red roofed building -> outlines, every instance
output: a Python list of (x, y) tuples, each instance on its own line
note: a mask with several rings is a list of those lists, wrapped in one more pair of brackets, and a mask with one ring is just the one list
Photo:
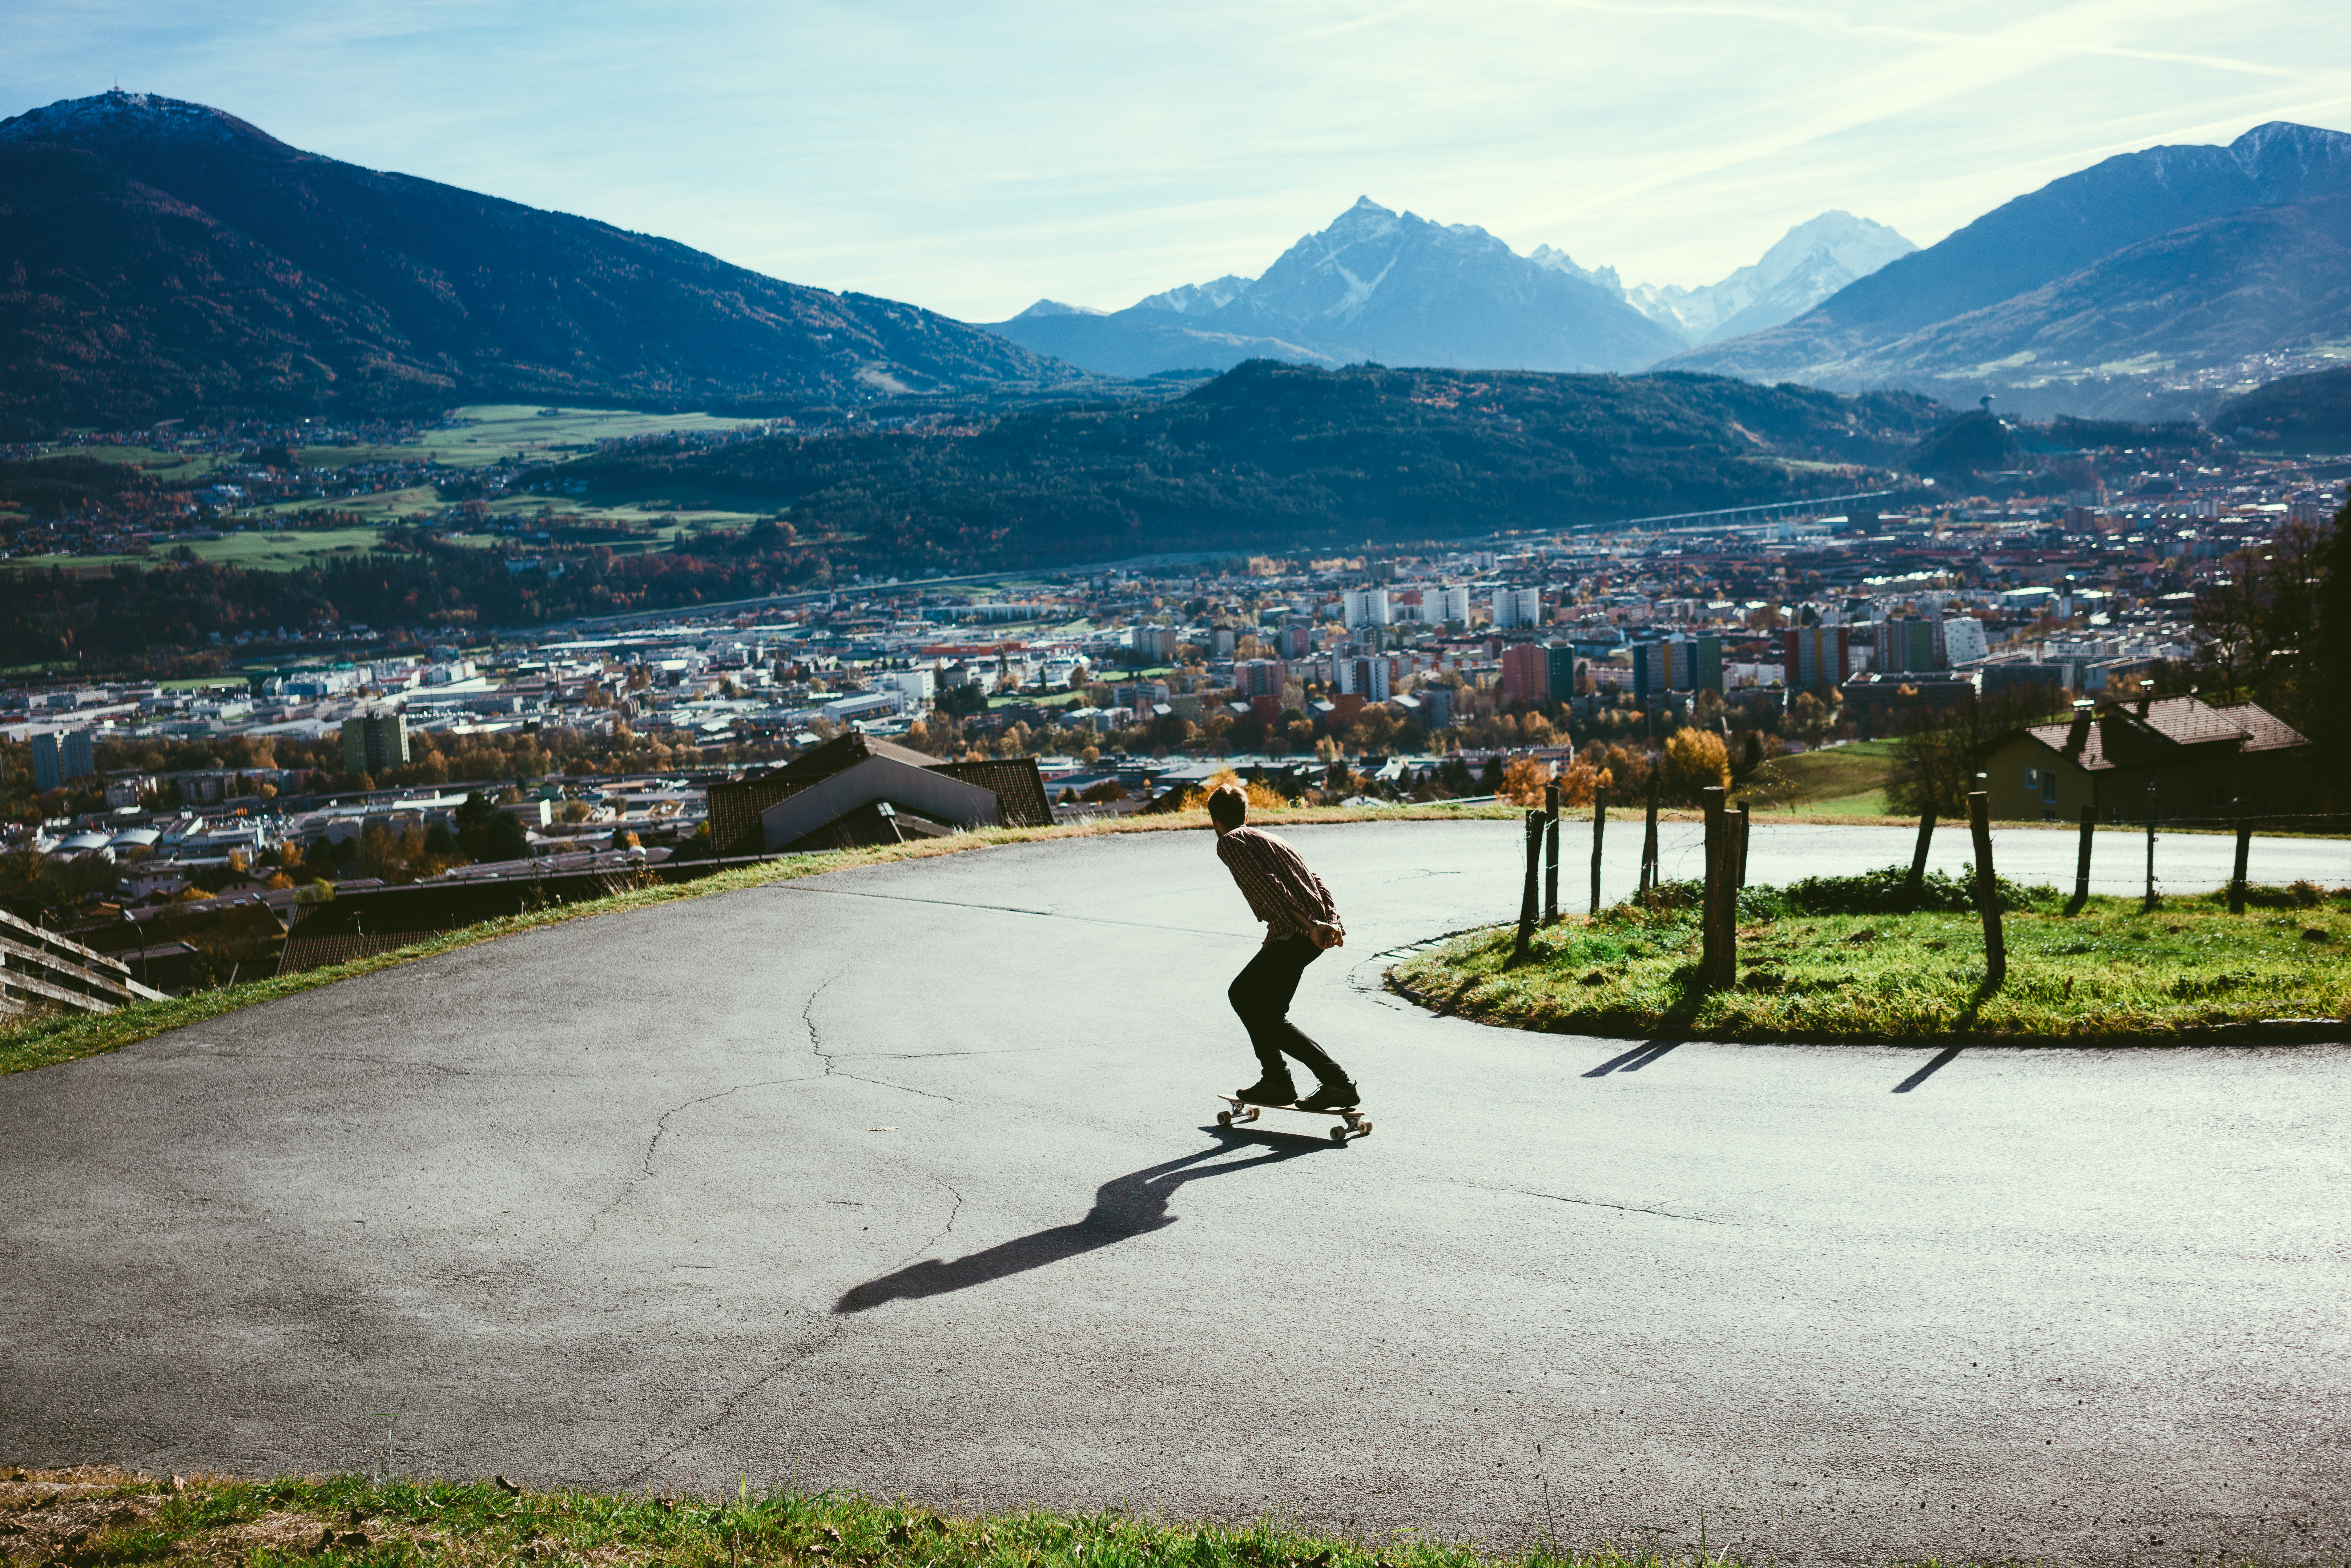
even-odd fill
[(2101, 706), (2079, 702), (2070, 722), (2028, 727), (1997, 740), (1986, 752), (1985, 769), (1991, 815), (2001, 820), (2074, 821), (2089, 806), (2100, 821), (2144, 821), (2152, 783), (2157, 813), (2166, 819), (2273, 813), (2306, 809), (2307, 764), (2315, 749), (2306, 737), (2252, 702), (2218, 707), (2187, 695), (2135, 699)]

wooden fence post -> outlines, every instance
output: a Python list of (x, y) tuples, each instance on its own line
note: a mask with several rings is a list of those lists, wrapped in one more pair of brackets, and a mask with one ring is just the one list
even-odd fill
[(1659, 785), (1656, 768), (1653, 766), (1649, 776), (1639, 885), (1642, 892), (1647, 892), (1657, 881)]
[(1739, 807), (1737, 831), (1737, 846), (1735, 888), (1742, 891), (1747, 884), (1747, 873), (1751, 821), (1751, 807), (1749, 801), (1742, 800)]
[(2089, 885), (2095, 821), (2095, 808), (2092, 804), (2082, 807), (2076, 874), (2073, 905), (2076, 911), (2085, 904), (2089, 894)]
[(2146, 875), (2143, 911), (2152, 913), (2158, 906), (2155, 873), (2158, 800), (2156, 785), (2151, 780), (2147, 789), (2146, 817)]
[(2243, 819), (2240, 803), (2240, 819), (2237, 826), (2232, 876), (2230, 886), (2230, 907), (2232, 915), (2241, 915), (2245, 906), (2250, 844), (2252, 826)]
[(1937, 821), (1937, 812), (1931, 804), (1922, 810), (1913, 860), (1905, 885), (1906, 895), (1914, 900), (1923, 893), (1923, 879), (1928, 856), (1932, 833)]
[(1523, 961), (1529, 955), (1531, 940), (1538, 915), (1538, 880), (1543, 837), (1543, 813), (1538, 810), (1528, 810), (1525, 814), (1525, 866), (1521, 904), (1512, 962)]
[(1989, 821), (1988, 794), (1980, 790), (1969, 795), (1970, 818), (1975, 857), (1975, 894), (1984, 927), (1987, 967), (1986, 985), (1995, 988), (2004, 982), (2006, 961), (2003, 929)]
[(1595, 916), (1602, 906), (1603, 847), (1607, 810), (1607, 789), (1605, 785), (1597, 785), (1594, 789), (1592, 846), (1590, 869), (1591, 885), (1590, 911)]
[(1555, 779), (1546, 786), (1544, 814), (1545, 853), (1544, 902), (1543, 925), (1555, 924), (1559, 917), (1558, 883), (1558, 827), (1561, 801), (1560, 787)]
[(1706, 873), (1702, 905), (1702, 988), (1727, 989), (1736, 977), (1735, 946), (1736, 890), (1732, 883), (1735, 863), (1730, 828), (1725, 807), (1726, 790), (1711, 786), (1701, 791), (1705, 813)]

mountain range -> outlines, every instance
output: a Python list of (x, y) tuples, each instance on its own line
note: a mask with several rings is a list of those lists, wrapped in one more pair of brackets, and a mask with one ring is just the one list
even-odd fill
[(991, 329), (1026, 347), (1105, 375), (1136, 376), (1179, 369), (1219, 370), (1257, 357), (1329, 366), (1363, 361), (1454, 368), (1506, 368), (1563, 371), (1634, 371), (1678, 349), (1787, 320), (1865, 273), (1916, 248), (1891, 229), (1840, 212), (1826, 214), (1793, 229), (1756, 264), (1707, 287), (1624, 287), (1614, 268), (1585, 269), (1549, 245), (1522, 256), (1480, 226), (1438, 224), (1363, 198), (1325, 229), (1301, 238), (1256, 279), (1232, 276), (1164, 291), (1113, 313), (1044, 299)]
[(1366, 198), (1282, 253), (1264, 273), (1172, 287), (1113, 313), (1042, 301), (1009, 321), (977, 327), (901, 302), (782, 282), (662, 238), (302, 152), (217, 109), (120, 90), (0, 120), (0, 440), (51, 434), (68, 425), (129, 426), (186, 414), (423, 413), (461, 402), (513, 400), (763, 413), (925, 401), (1003, 408), (1041, 400), (1167, 395), (1192, 382), (1107, 380), (1213, 372), (1251, 361), (1568, 372), (1681, 370), (1850, 391), (1896, 387), (1959, 404), (1992, 392), (2007, 412), (2156, 418), (2199, 414), (2279, 370), (2315, 369), (2351, 351), (2351, 134), (2277, 121), (2221, 146), (2164, 146), (2107, 159), (2007, 203), (1921, 251), (1886, 226), (1834, 211), (1799, 225), (1752, 265), (1705, 288), (1634, 286), (1547, 246), (1523, 256), (1484, 229), (1391, 211)]
[(114, 92), (51, 105), (0, 121), (0, 436), (45, 433), (67, 424), (131, 425), (187, 413), (416, 413), (471, 401), (522, 400), (768, 411), (893, 395), (1086, 382), (1087, 378), (992, 334), (907, 304), (784, 283), (662, 238), (301, 152), (216, 109), (146, 94)]
[(1663, 361), (1666, 367), (1846, 388), (1898, 385), (1954, 400), (1990, 392), (2078, 413), (2143, 411), (2155, 392), (2220, 382), (2241, 360), (2351, 337), (2342, 195), (2351, 185), (2351, 134), (2273, 121), (2221, 146), (2163, 146), (2111, 158), (2003, 204), (1928, 248), (1893, 261), (1782, 326), (1699, 347)]

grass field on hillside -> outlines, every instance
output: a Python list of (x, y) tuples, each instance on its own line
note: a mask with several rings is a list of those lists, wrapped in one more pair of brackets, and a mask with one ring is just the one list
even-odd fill
[(1886, 814), (1885, 785), (1894, 768), (1894, 743), (1890, 741), (1855, 742), (1775, 759), (1771, 765), (1786, 784), (1765, 796), (1773, 809), (1792, 809), (1828, 815), (1876, 816)]
[(260, 570), (295, 570), (331, 557), (362, 554), (380, 544), (381, 532), (373, 527), (314, 530), (305, 529), (250, 530), (230, 534), (219, 539), (190, 541), (189, 549), (207, 562)]
[(538, 405), (468, 405), (454, 411), (454, 417), (469, 423), (460, 428), (428, 432), (415, 450), (453, 466), (482, 466), (518, 453), (530, 459), (561, 458), (580, 454), (561, 448), (592, 448), (596, 441), (674, 432), (732, 431), (753, 422), (735, 416), (715, 416), (700, 413), (662, 413), (625, 411), (569, 409), (552, 415), (541, 414)]
[[(1741, 894), (1737, 986), (1709, 994), (1699, 987), (1697, 884), (1669, 884), (1661, 896), (1563, 921), (1535, 935), (1528, 962), (1513, 964), (1514, 927), (1499, 926), (1465, 935), (1395, 967), (1393, 984), (1435, 1010), (1524, 1029), (1621, 1037), (1687, 1035), (1715, 1039), (1898, 1040), (1956, 1035), (2053, 1041), (2097, 1039), (2174, 1040), (2280, 1019), (2341, 1020), (2351, 1017), (2351, 890), (2259, 889), (2247, 914), (2233, 916), (2216, 896), (2166, 898), (2149, 914), (2134, 899), (2097, 897), (2072, 914), (2052, 890), (2013, 890), (2021, 905), (2004, 915), (2009, 973), (1998, 989), (1987, 991), (1984, 930), (1959, 883), (1930, 874), (1931, 907), (1894, 914), (1849, 899), (1846, 912), (1809, 913), (1788, 891), (1752, 887)], [(1879, 890), (1900, 883), (1901, 867), (1876, 879)]]

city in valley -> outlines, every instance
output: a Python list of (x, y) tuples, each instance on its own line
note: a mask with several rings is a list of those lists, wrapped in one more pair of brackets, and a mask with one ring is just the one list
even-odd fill
[[(1580, 804), (1604, 771), (1634, 800), (1677, 729), (1719, 737), (1740, 791), (1761, 810), (1884, 813), (1887, 750), (1918, 713), (1998, 698), (2047, 710), (2163, 692), (2195, 665), (2232, 581), (2311, 537), (2343, 503), (2343, 481), (2324, 465), (2202, 450), (2101, 453), (2096, 489), (1991, 501), (1790, 506), (1392, 552), (1130, 561), (977, 580), (859, 582), (695, 611), (650, 611), (471, 637), (446, 627), (313, 624), (215, 632), (174, 679), (10, 678), (5, 691), (16, 895), (48, 894), (48, 920), (109, 948), (162, 915), (178, 973), (207, 982), (275, 956), (251, 939), (256, 904), (286, 925), (305, 900), (391, 884), (610, 870), (741, 852), (710, 839), (707, 790), (854, 732), (940, 758), (1033, 757), (1057, 822), (1166, 810), (1228, 768), (1310, 805), (1493, 800), (1520, 757), (1553, 774), (1586, 758)], [(321, 494), (381, 480), (377, 472), (237, 465), (233, 457), (166, 520), (89, 512), (16, 532), (29, 571), (74, 570), (77, 554), (235, 551), (277, 537), (298, 546)], [(412, 526), (465, 537), (516, 574), (553, 575), (597, 548), (557, 543), (577, 515), (472, 502), (418, 516)], [(1861, 769), (1813, 778), (1792, 759), (1848, 747)], [(179, 455), (252, 444), (142, 435)], [(956, 827), (902, 816), (891, 837)], [(249, 488), (303, 510), (238, 507)], [(313, 444), (384, 435), (323, 430)], [(208, 941), (206, 913), (235, 931)], [(1667, 804), (1697, 803), (1678, 779)]]

